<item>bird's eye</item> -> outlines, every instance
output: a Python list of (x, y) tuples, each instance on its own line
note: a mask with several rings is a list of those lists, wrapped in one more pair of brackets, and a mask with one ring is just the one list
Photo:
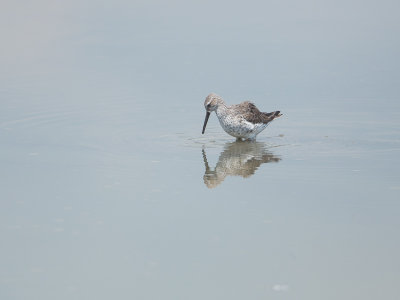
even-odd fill
[(210, 107), (210, 103), (206, 105), (208, 106), (206, 107)]

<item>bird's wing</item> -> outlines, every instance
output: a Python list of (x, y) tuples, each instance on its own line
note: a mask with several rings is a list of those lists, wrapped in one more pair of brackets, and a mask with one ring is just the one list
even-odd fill
[(251, 102), (247, 101), (237, 105), (236, 109), (238, 113), (239, 114), (247, 121), (254, 124), (264, 123), (268, 123), (271, 119), (263, 113), (259, 111), (259, 109)]

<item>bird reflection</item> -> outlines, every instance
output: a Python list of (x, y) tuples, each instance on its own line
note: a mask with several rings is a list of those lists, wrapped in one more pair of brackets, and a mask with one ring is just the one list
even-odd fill
[(227, 176), (241, 176), (245, 178), (252, 176), (262, 163), (278, 162), (282, 159), (267, 150), (266, 144), (261, 142), (236, 141), (234, 142), (225, 143), (224, 149), (221, 153), (215, 168), (211, 169), (208, 163), (205, 148), (202, 149), (203, 158), (205, 166), (204, 182), (208, 188), (213, 188), (222, 183)]

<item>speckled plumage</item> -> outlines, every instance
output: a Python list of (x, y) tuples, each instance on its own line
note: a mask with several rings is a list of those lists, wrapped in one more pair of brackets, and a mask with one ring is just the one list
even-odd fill
[(244, 139), (255, 140), (256, 136), (267, 127), (270, 122), (276, 118), (281, 116), (280, 111), (277, 111), (269, 113), (260, 112), (254, 104), (248, 101), (243, 102), (235, 105), (227, 106), (221, 97), (211, 92), (206, 98), (204, 104), (207, 113), (203, 128), (203, 134), (211, 111), (215, 111), (222, 128), (229, 134), (239, 139)]

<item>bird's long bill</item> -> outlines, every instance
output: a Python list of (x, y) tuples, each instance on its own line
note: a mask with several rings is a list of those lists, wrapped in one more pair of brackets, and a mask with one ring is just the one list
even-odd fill
[(210, 115), (210, 111), (209, 113), (207, 110), (204, 123), (203, 127), (202, 134), (204, 134), (207, 123)]

